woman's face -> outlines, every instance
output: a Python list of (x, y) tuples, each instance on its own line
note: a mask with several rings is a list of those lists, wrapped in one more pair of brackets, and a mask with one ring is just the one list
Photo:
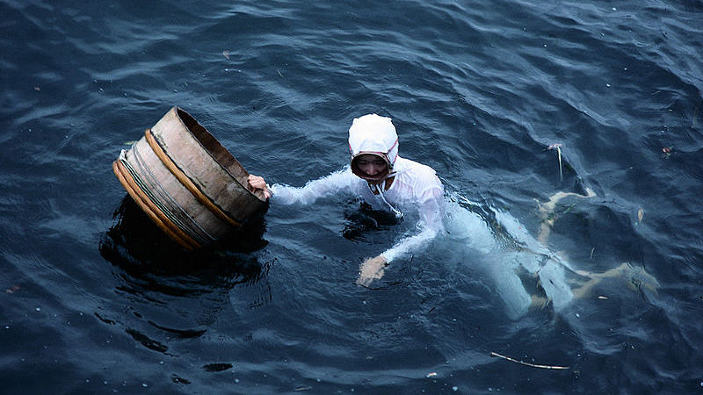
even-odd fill
[(355, 161), (356, 167), (363, 173), (371, 178), (373, 178), (387, 171), (387, 165), (385, 161), (381, 158), (375, 155), (360, 155)]

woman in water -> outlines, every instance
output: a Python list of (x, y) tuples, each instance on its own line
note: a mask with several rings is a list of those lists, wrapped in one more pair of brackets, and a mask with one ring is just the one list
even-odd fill
[[(358, 197), (374, 209), (389, 211), (399, 218), (416, 210), (418, 220), (416, 233), (403, 238), (378, 256), (367, 259), (361, 264), (357, 284), (367, 286), (383, 276), (385, 267), (394, 260), (407, 257), (422, 250), (440, 233), (445, 234), (446, 249), (460, 255), (462, 260), (481, 261), (480, 268), (494, 281), (494, 288), (506, 305), (506, 312), (512, 319), (522, 316), (537, 299), (540, 303), (550, 302), (557, 311), (569, 304), (575, 296), (581, 296), (603, 278), (622, 274), (626, 265), (601, 274), (594, 274), (573, 269), (570, 264), (544, 246), (542, 236), (535, 240), (511, 214), (491, 208), (489, 214), (504, 233), (499, 239), (483, 217), (459, 204), (463, 199), (463, 204), (475, 205), (461, 196), (445, 196), (443, 185), (431, 167), (398, 156), (398, 137), (390, 118), (369, 114), (353, 120), (349, 133), (350, 165), (321, 179), (311, 181), (301, 188), (275, 184), (269, 187), (261, 176), (250, 175), (248, 180), (252, 189), (260, 189), (276, 204), (312, 204), (319, 198), (342, 193)], [(518, 271), (524, 271), (539, 279), (539, 285), (546, 299), (534, 298), (524, 287)], [(587, 279), (581, 288), (572, 290), (566, 279), (566, 270), (578, 277)], [(658, 285), (654, 278), (648, 282)], [(563, 193), (558, 199), (569, 195)]]
[(374, 209), (390, 211), (399, 218), (411, 210), (417, 210), (419, 215), (418, 230), (416, 234), (402, 239), (389, 249), (376, 257), (367, 259), (361, 264), (358, 284), (367, 286), (375, 279), (379, 279), (383, 276), (385, 266), (397, 258), (406, 257), (425, 246), (443, 230), (443, 187), (434, 170), (427, 166), (398, 156), (398, 136), (390, 118), (370, 114), (354, 119), (349, 131), (350, 165), (344, 169), (317, 180), (312, 181), (302, 188), (297, 188), (275, 184), (269, 188), (262, 177), (251, 175), (248, 180), (252, 188), (259, 189), (276, 204), (310, 204), (323, 197), (343, 193), (359, 197)]

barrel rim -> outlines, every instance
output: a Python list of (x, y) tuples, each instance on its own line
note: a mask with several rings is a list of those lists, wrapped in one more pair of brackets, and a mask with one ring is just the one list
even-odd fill
[[(213, 154), (211, 149), (214, 148), (224, 155), (228, 161), (231, 160), (233, 164), (242, 170), (244, 174), (249, 175), (249, 173), (244, 167), (212, 134), (191, 115), (188, 112), (177, 106), (173, 106), (170, 111), (174, 111), (177, 119), (184, 127), (184, 128), (213, 160), (224, 171), (248, 193), (253, 196), (264, 205), (266, 201), (264, 197), (251, 191), (247, 186), (242, 184), (238, 178), (230, 172), (228, 168), (222, 165)], [(189, 127), (189, 122), (199, 127), (201, 130), (197, 131), (204, 133), (206, 137), (210, 137), (214, 147), (210, 148), (206, 146), (198, 135)], [(186, 121), (181, 117), (185, 115)]]

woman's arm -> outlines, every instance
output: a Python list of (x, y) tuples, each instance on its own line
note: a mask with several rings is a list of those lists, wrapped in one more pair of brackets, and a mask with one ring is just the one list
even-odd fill
[(367, 259), (361, 266), (357, 284), (367, 286), (374, 280), (382, 278), (386, 265), (392, 261), (411, 254), (420, 250), (430, 243), (443, 229), (443, 224), (442, 219), (444, 214), (443, 189), (440, 184), (425, 191), (422, 196), (423, 200), (419, 208), (420, 218), (420, 222), (418, 223), (419, 233), (402, 239), (389, 249), (376, 257)]
[(267, 185), (262, 177), (250, 175), (249, 180), (250, 185), (254, 188), (263, 190), (265, 195), (268, 193), (267, 197), (271, 197), (275, 203), (287, 205), (296, 204), (301, 204), (305, 205), (314, 203), (319, 198), (329, 196), (340, 193), (354, 193), (359, 180), (354, 176), (349, 168), (346, 168), (322, 178), (308, 182), (304, 187), (300, 188), (277, 184), (270, 186)]
[(419, 210), (420, 218), (418, 225), (420, 232), (416, 234), (402, 239), (389, 249), (381, 254), (388, 263), (401, 257), (406, 257), (423, 248), (443, 230), (443, 224), (442, 219), (444, 210), (443, 207), (443, 190), (441, 188), (433, 188), (425, 192), (425, 198), (421, 205)]

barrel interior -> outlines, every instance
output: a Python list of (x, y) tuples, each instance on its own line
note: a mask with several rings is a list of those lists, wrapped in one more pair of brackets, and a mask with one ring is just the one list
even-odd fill
[[(178, 116), (190, 132), (200, 143), (213, 159), (232, 175), (235, 180), (247, 190), (248, 180), (247, 182), (248, 173), (240, 163), (233, 157), (231, 153), (218, 142), (217, 139), (213, 136), (189, 114), (177, 107)], [(261, 199), (258, 195), (257, 198)]]

